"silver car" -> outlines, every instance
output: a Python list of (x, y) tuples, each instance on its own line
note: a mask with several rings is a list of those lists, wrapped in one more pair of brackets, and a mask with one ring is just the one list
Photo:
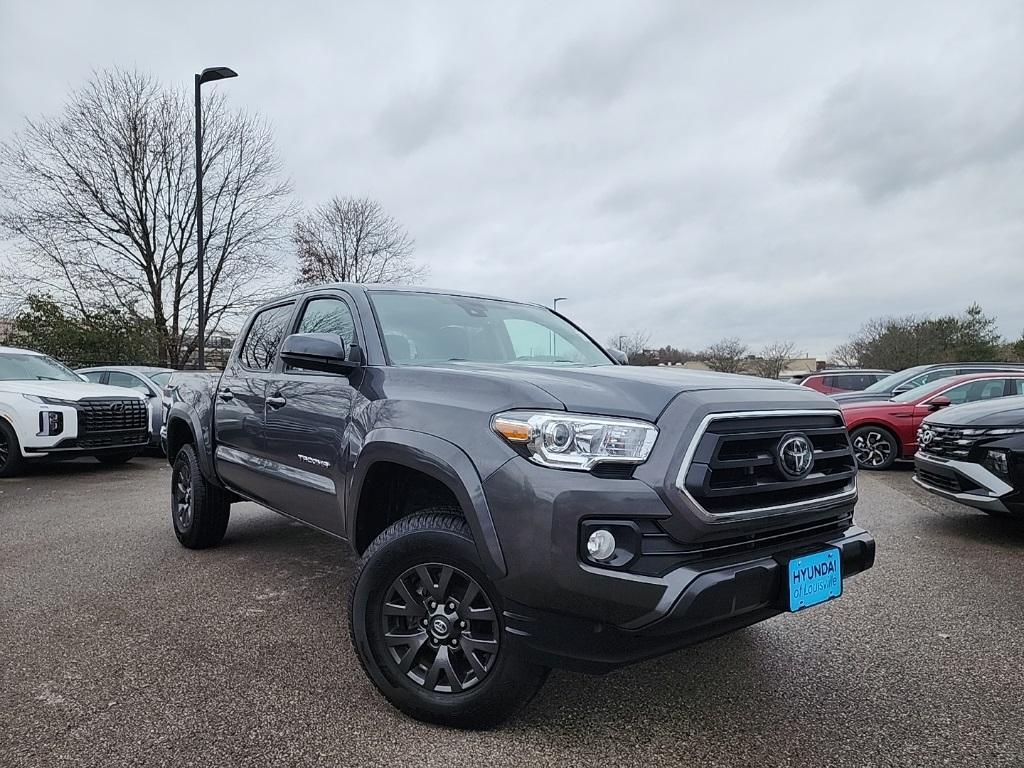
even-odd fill
[(164, 416), (164, 410), (162, 406), (162, 392), (174, 370), (168, 368), (141, 366), (100, 366), (78, 369), (76, 372), (92, 382), (134, 389), (143, 393), (148, 398), (150, 415), (151, 437), (151, 445), (160, 447), (160, 434)]

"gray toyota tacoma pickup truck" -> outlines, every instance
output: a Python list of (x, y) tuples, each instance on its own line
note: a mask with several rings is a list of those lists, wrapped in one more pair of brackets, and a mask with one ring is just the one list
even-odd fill
[(390, 702), (415, 718), (460, 727), (486, 727), (500, 721), (535, 695), (551, 666), (601, 673), (840, 596), (844, 579), (873, 565), (874, 539), (852, 521), (857, 494), (855, 461), (840, 412), (832, 401), (809, 389), (756, 378), (674, 369), (624, 366), (569, 320), (545, 307), (456, 292), (340, 284), (289, 294), (256, 310), (246, 323), (222, 374), (177, 374), (171, 382), (165, 437), (171, 472), (171, 517), (180, 544), (197, 549), (215, 546), (226, 533), (231, 503), (249, 499), (346, 541), (361, 558), (347, 606), (351, 640), (369, 678)]

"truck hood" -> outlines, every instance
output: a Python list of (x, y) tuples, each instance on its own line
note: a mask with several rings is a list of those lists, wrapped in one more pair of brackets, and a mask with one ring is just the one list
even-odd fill
[(16, 381), (0, 381), (0, 394), (18, 394), (72, 401), (93, 398), (110, 398), (143, 399), (138, 391), (126, 388), (110, 386), (88, 382), (32, 380), (18, 380)]
[(989, 427), (1020, 426), (1024, 424), (1024, 396), (1014, 396), (971, 403), (945, 409), (927, 418), (926, 423), (950, 426), (960, 426), (975, 425)]
[(564, 404), (566, 410), (586, 413), (633, 417), (656, 420), (671, 400), (681, 393), (702, 390), (758, 390), (783, 391), (789, 394), (799, 392), (805, 396), (806, 405), (814, 407), (835, 406), (828, 398), (808, 388), (751, 376), (718, 373), (668, 367), (642, 366), (619, 366), (567, 367), (470, 364), (452, 363), (449, 367), (464, 370), (470, 369), (484, 375), (533, 384)]

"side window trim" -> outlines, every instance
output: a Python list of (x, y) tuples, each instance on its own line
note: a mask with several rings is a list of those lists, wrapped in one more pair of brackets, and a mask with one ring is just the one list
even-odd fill
[[(298, 333), (307, 308), (313, 301), (326, 299), (339, 301), (347, 307), (352, 318), (354, 337), (350, 342), (347, 353), (355, 344), (361, 350), (365, 350), (358, 312), (353, 300), (346, 292), (336, 291), (311, 294), (302, 298), (293, 314), (287, 335)], [(300, 369), (288, 369), (278, 355), (274, 371), (288, 375), (337, 377), (341, 374)]]

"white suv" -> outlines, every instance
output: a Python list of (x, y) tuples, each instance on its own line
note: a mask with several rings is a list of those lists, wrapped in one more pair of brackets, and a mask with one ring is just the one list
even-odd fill
[(0, 346), (0, 478), (16, 475), (27, 460), (84, 456), (94, 456), (104, 464), (118, 464), (129, 460), (146, 447), (150, 438), (149, 402), (135, 390), (91, 383), (50, 357), (33, 351)]

